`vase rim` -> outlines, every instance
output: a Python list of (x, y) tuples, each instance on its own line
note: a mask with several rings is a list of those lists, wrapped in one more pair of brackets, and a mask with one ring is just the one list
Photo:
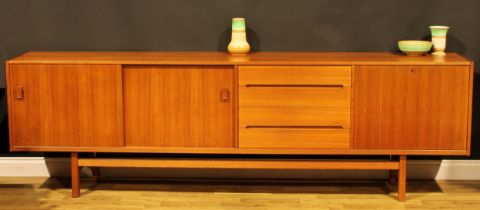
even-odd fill
[(437, 25), (433, 26), (430, 26), (431, 29), (447, 29), (451, 28), (448, 26)]

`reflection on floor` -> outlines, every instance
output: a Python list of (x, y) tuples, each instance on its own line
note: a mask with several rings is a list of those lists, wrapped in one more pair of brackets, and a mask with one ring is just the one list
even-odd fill
[(0, 177), (0, 209), (4, 210), (13, 209), (66, 209), (70, 210), (83, 209), (108, 210), (112, 209), (131, 210), (160, 209), (164, 210), (176, 209), (180, 210), (189, 209), (223, 209), (227, 210), (242, 209), (286, 209), (290, 210), (299, 209), (331, 210), (354, 209), (414, 209), (431, 210), (457, 209), (466, 210), (480, 209), (480, 181), (408, 181), (407, 201), (403, 203), (396, 201), (394, 187), (380, 181), (271, 181), (259, 180), (255, 181), (243, 180), (146, 180), (130, 179), (126, 180), (102, 179), (98, 184), (88, 180), (82, 180), (82, 194), (80, 198), (74, 199), (70, 198), (70, 191), (67, 179), (41, 178), (22, 178)]

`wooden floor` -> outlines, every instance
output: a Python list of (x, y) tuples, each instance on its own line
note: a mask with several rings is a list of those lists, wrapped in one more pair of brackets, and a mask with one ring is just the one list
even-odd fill
[(71, 210), (80, 209), (111, 210), (115, 209), (128, 210), (160, 209), (165, 210), (205, 209), (246, 210), (282, 209), (291, 210), (299, 209), (332, 210), (355, 209), (369, 210), (376, 209), (400, 209), (443, 210), (447, 209), (476, 210), (480, 209), (480, 181), (450, 181), (428, 182), (408, 181), (407, 201), (403, 203), (396, 200), (395, 194), (385, 182), (379, 181), (251, 181), (225, 180), (137, 180), (133, 179), (123, 180), (104, 179), (98, 185), (88, 180), (82, 180), (82, 194), (80, 198), (72, 199), (67, 180), (40, 178), (12, 178), (0, 177), (0, 210), (19, 209), (66, 209)]

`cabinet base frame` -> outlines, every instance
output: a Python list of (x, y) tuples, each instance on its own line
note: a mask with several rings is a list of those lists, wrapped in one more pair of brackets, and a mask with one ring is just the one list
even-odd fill
[(354, 169), (365, 170), (384, 170), (397, 171), (398, 200), (404, 202), (406, 197), (406, 163), (407, 159), (406, 155), (400, 155), (398, 161), (369, 161), (363, 160), (359, 161), (329, 160), (295, 159), (230, 159), (220, 158), (216, 159), (208, 158), (119, 158), (79, 158), (79, 154), (75, 152), (71, 154), (71, 170), (72, 192), (72, 197), (76, 198), (80, 196), (80, 182), (79, 171), (80, 167), (91, 167), (97, 171), (99, 167), (136, 168), (193, 168), (202, 169), (206, 168), (211, 169), (288, 169), (311, 170), (350, 170)]

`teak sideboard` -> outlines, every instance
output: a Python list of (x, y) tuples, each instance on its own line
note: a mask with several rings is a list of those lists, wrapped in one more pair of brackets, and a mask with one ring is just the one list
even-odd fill
[[(233, 56), (220, 52), (29, 52), (7, 62), (7, 85), (11, 151), (70, 152), (72, 165), (72, 197), (79, 197), (79, 167), (121, 167), (212, 168), (301, 169), (377, 169), (398, 172), (398, 198), (405, 201), (406, 169), (407, 155), (470, 155), (470, 147), (473, 63), (454, 52), (442, 57), (427, 56), (412, 57), (386, 52), (258, 52), (243, 56)], [(133, 153), (210, 154), (209, 158), (80, 158), (78, 153), (107, 153)], [(345, 161), (306, 159), (296, 159), (295, 155), (397, 155), (399, 160), (385, 161)], [(265, 155), (270, 158), (215, 158), (214, 154)], [(289, 159), (275, 159), (273, 155), (288, 155)]]

